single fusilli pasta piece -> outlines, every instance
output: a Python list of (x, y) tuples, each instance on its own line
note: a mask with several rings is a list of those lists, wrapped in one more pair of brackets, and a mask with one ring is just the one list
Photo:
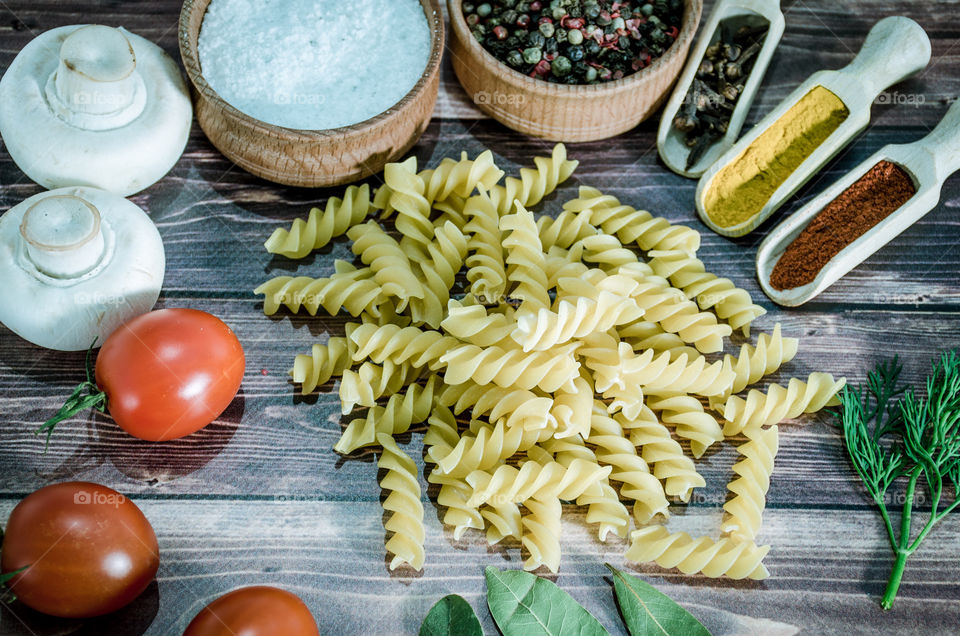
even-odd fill
[(447, 333), (467, 343), (483, 347), (490, 346), (503, 342), (515, 328), (513, 309), (508, 309), (506, 313), (490, 311), (481, 304), (466, 304), (472, 300), (459, 301), (452, 299), (447, 304), (447, 316), (441, 323), (441, 328)]
[(729, 483), (727, 489), (736, 495), (722, 506), (727, 514), (721, 526), (722, 531), (739, 540), (753, 540), (761, 526), (766, 494), (770, 485), (770, 479), (774, 466), (774, 459), (778, 450), (778, 427), (775, 425), (767, 429), (758, 429), (747, 432), (748, 441), (740, 445), (737, 450), (744, 458), (731, 468), (738, 478)]
[(581, 186), (578, 198), (564, 204), (564, 210), (581, 213), (590, 224), (602, 229), (605, 233), (614, 235), (624, 244), (636, 243), (642, 250), (684, 250), (691, 254), (695, 253), (700, 245), (700, 234), (694, 229), (679, 225), (673, 225), (666, 219), (654, 216), (646, 211), (639, 211), (629, 206), (621, 204), (619, 200), (612, 196), (603, 194), (595, 188)]
[(724, 435), (720, 425), (713, 416), (705, 412), (702, 404), (697, 398), (681, 393), (666, 393), (662, 395), (648, 395), (646, 405), (655, 412), (659, 412), (660, 420), (665, 424), (672, 425), (678, 437), (689, 440), (692, 454), (696, 458), (700, 458), (711, 445), (724, 439)]
[(563, 387), (573, 387), (573, 379), (578, 376), (579, 364), (572, 354), (580, 343), (571, 343), (549, 351), (526, 353), (519, 350), (506, 350), (497, 346), (483, 348), (468, 344), (456, 346), (440, 356), (439, 363), (446, 366), (444, 380), (448, 384), (461, 384), (469, 380), (482, 385), (492, 383), (505, 388), (518, 388), (530, 390), (536, 387), (548, 392), (553, 392)]
[(798, 339), (782, 337), (780, 324), (777, 323), (771, 336), (762, 332), (758, 337), (756, 348), (749, 344), (741, 345), (740, 354), (736, 359), (728, 354), (725, 358), (730, 364), (736, 375), (730, 393), (739, 393), (748, 386), (758, 382), (761, 378), (774, 372), (784, 364), (793, 359), (798, 349)]
[(562, 143), (555, 146), (550, 157), (534, 157), (535, 169), (521, 167), (520, 178), (507, 177), (503, 185), (489, 188), (491, 198), (500, 214), (507, 214), (513, 209), (515, 200), (525, 207), (531, 207), (537, 204), (571, 176), (578, 165), (578, 161), (568, 160), (565, 147)]
[(613, 467), (608, 479), (623, 483), (620, 490), (622, 496), (634, 502), (634, 515), (639, 525), (647, 524), (655, 515), (662, 514), (668, 517), (668, 505), (662, 484), (650, 471), (648, 465), (636, 452), (636, 448), (624, 435), (622, 426), (613, 418), (608, 416), (602, 403), (598, 403), (593, 410), (590, 435), (587, 442), (594, 446), (598, 464)]
[(685, 532), (671, 533), (663, 526), (655, 525), (633, 531), (631, 535), (631, 545), (624, 556), (634, 563), (655, 562), (663, 568), (677, 568), (685, 574), (701, 573), (712, 578), (724, 576), (734, 579), (750, 578), (756, 580), (766, 579), (769, 574), (762, 561), (769, 550), (769, 546), (758, 546), (751, 541), (737, 541), (728, 537), (718, 541), (707, 537), (693, 538)]
[(734, 395), (729, 398), (721, 411), (726, 421), (723, 430), (724, 435), (734, 435), (742, 431), (776, 424), (787, 419), (793, 419), (804, 413), (814, 413), (825, 407), (839, 404), (836, 395), (845, 384), (845, 378), (836, 380), (829, 373), (813, 372), (808, 378), (807, 382), (794, 378), (790, 379), (787, 388), (777, 384), (771, 384), (767, 391), (751, 390), (745, 399)]
[(301, 393), (305, 395), (313, 392), (317, 387), (329, 381), (331, 377), (341, 375), (352, 366), (351, 353), (351, 344), (347, 338), (335, 336), (329, 338), (327, 344), (313, 344), (311, 354), (299, 354), (295, 357), (293, 368), (290, 373), (294, 382), (301, 384)]
[(355, 371), (345, 368), (339, 387), (339, 395), (343, 414), (349, 414), (355, 406), (368, 407), (374, 406), (379, 398), (392, 396), (403, 387), (416, 380), (420, 373), (420, 369), (415, 368), (408, 364), (398, 365), (387, 359), (381, 366), (371, 362), (365, 362)]
[(373, 208), (370, 199), (370, 190), (367, 184), (358, 187), (353, 185), (346, 188), (343, 199), (330, 197), (323, 212), (318, 208), (312, 208), (307, 219), (296, 219), (289, 230), (277, 228), (265, 243), (267, 252), (297, 259), (307, 256), (311, 251), (321, 248), (330, 242), (332, 238), (343, 235), (349, 228), (362, 222)]
[(444, 406), (452, 407), (455, 414), (459, 415), (470, 407), (474, 419), (486, 416), (492, 423), (504, 419), (508, 427), (518, 427), (529, 430), (537, 430), (547, 428), (556, 429), (555, 416), (552, 412), (553, 402), (551, 398), (523, 389), (505, 388), (494, 385), (480, 385), (473, 382), (466, 382), (461, 384), (445, 386), (438, 398), (438, 403)]
[(567, 468), (556, 461), (542, 464), (532, 461), (525, 462), (519, 469), (509, 465), (502, 465), (494, 473), (478, 470), (473, 472), (465, 478), (473, 489), (469, 503), (477, 505), (489, 502), (496, 504), (504, 502), (522, 503), (532, 498), (542, 499), (556, 497), (565, 500), (575, 500), (581, 495), (595, 487), (597, 483), (609, 476), (611, 468), (580, 460), (574, 460)]
[(764, 308), (754, 304), (748, 292), (735, 286), (729, 279), (718, 277), (705, 271), (702, 261), (683, 251), (675, 250), (649, 252), (650, 265), (658, 275), (668, 279), (678, 288), (682, 289), (687, 298), (695, 301), (702, 310), (712, 309), (722, 320), (727, 321), (733, 329), (741, 328), (745, 335), (749, 335), (749, 327), (753, 320), (767, 312)]
[(375, 406), (370, 408), (365, 417), (354, 419), (347, 427), (334, 447), (336, 451), (342, 454), (350, 453), (359, 448), (376, 444), (378, 432), (393, 435), (405, 433), (414, 424), (426, 421), (432, 412), (435, 391), (437, 384), (437, 376), (431, 376), (424, 386), (411, 384), (404, 393), (398, 393), (391, 396), (385, 407)]
[(575, 338), (581, 338), (598, 331), (604, 332), (617, 325), (634, 321), (644, 314), (631, 299), (601, 290), (594, 298), (576, 297), (576, 301), (564, 299), (556, 303), (555, 311), (544, 307), (535, 312), (519, 311), (516, 316), (516, 327), (510, 336), (518, 343), (522, 345), (524, 351), (540, 351), (549, 349)]
[(631, 443), (639, 449), (639, 454), (651, 468), (654, 475), (663, 483), (665, 493), (669, 496), (678, 498), (685, 502), (689, 501), (693, 488), (705, 486), (705, 479), (698, 474), (692, 460), (685, 455), (679, 443), (671, 437), (670, 433), (657, 419), (650, 409), (646, 408), (640, 417), (630, 419), (617, 415), (613, 416), (629, 434)]
[(668, 333), (675, 333), (685, 342), (693, 344), (702, 353), (713, 353), (723, 349), (723, 339), (732, 333), (732, 326), (718, 323), (717, 318), (714, 314), (700, 310), (694, 302), (685, 298), (681, 292), (670, 287), (667, 280), (659, 276), (647, 274), (647, 266), (641, 263), (622, 265), (617, 271), (619, 275), (633, 278), (637, 285), (631, 295), (634, 300), (644, 311), (644, 319), (656, 322)]
[(528, 513), (522, 516), (522, 544), (530, 556), (524, 563), (524, 570), (531, 571), (543, 566), (554, 573), (558, 572), (561, 556), (561, 550), (559, 540), (561, 525), (562, 506), (559, 499), (555, 497), (548, 497), (544, 499), (531, 499), (525, 502)]
[(402, 241), (405, 248), (413, 250), (421, 256), (427, 255), (427, 246), (431, 240), (434, 228), (430, 218), (431, 212), (431, 201), (425, 197), (426, 185), (423, 178), (415, 172), (416, 162), (405, 162), (403, 163), (388, 163), (384, 168), (384, 181), (391, 191), (390, 207), (397, 212), (396, 227), (403, 237)]
[(478, 187), (489, 191), (505, 174), (495, 165), (493, 153), (489, 150), (485, 150), (472, 160), (463, 152), (459, 161), (445, 158), (436, 169), (422, 171), (420, 175), (426, 184), (425, 193), (426, 197), (431, 203), (445, 201), (453, 196), (463, 199), (468, 198)]
[(500, 227), (500, 214), (489, 198), (485, 190), (481, 189), (479, 194), (471, 197), (464, 204), (463, 211), (467, 221), (463, 228), (468, 237), (468, 246), (469, 254), (465, 261), (468, 268), (466, 276), (469, 283), (471, 294), (485, 304), (494, 304), (500, 302), (505, 298), (507, 282)]
[(421, 491), (417, 476), (416, 462), (399, 448), (391, 436), (384, 433), (379, 433), (376, 440), (383, 449), (378, 462), (378, 467), (387, 471), (380, 485), (384, 492), (389, 493), (383, 503), (384, 511), (391, 513), (385, 524), (385, 529), (393, 534), (386, 542), (386, 551), (394, 556), (390, 564), (391, 571), (405, 563), (417, 570), (422, 570), (425, 557), (424, 545), (425, 541), (425, 531), (423, 523), (424, 511), (420, 498)]
[(411, 314), (415, 325), (425, 324), (434, 329), (438, 329), (443, 319), (451, 287), (453, 286), (456, 274), (462, 266), (467, 249), (466, 236), (450, 221), (436, 231), (434, 240), (429, 243), (428, 248), (429, 257), (420, 261), (417, 265), (423, 282), (424, 295), (423, 299), (413, 298), (410, 302)]
[(537, 311), (550, 306), (544, 257), (533, 215), (518, 203), (515, 213), (500, 218), (500, 230), (504, 235), (502, 241), (503, 248), (506, 252), (507, 280), (515, 286), (509, 293), (509, 297), (522, 301), (521, 311)]
[(373, 272), (374, 280), (381, 286), (383, 293), (399, 299), (398, 312), (405, 307), (410, 298), (423, 298), (425, 293), (423, 287), (412, 270), (410, 261), (398, 243), (384, 231), (376, 221), (369, 221), (351, 228), (347, 231), (348, 237), (353, 241), (352, 250)]
[(515, 454), (529, 449), (539, 442), (550, 437), (553, 433), (548, 429), (538, 429), (525, 430), (519, 426), (508, 427), (504, 420), (499, 420), (494, 426), (484, 425), (473, 435), (465, 433), (453, 448), (448, 450), (435, 446), (430, 448), (428, 452), (438, 471), (457, 477), (464, 477), (477, 470), (489, 470)]
[(368, 268), (357, 269), (343, 261), (337, 261), (337, 271), (329, 278), (292, 277), (284, 276), (274, 278), (260, 285), (253, 292), (257, 294), (264, 294), (264, 314), (274, 315), (281, 305), (295, 313), (303, 307), (311, 315), (315, 315), (321, 305), (330, 315), (336, 315), (341, 309), (345, 309), (355, 317), (365, 312), (374, 316), (379, 315), (379, 307), (384, 299), (379, 285), (372, 280), (373, 272)]
[(460, 345), (459, 340), (436, 331), (420, 329), (416, 327), (402, 327), (391, 324), (380, 326), (374, 324), (366, 323), (355, 328), (349, 336), (355, 347), (354, 360), (359, 361), (369, 358), (374, 362), (381, 363), (388, 359), (397, 364), (408, 362), (413, 367), (421, 367), (438, 368), (440, 358), (453, 348)]

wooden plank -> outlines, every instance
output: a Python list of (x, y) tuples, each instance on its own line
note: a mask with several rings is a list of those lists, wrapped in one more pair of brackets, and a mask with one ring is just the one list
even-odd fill
[[(377, 503), (323, 503), (304, 501), (225, 502), (136, 500), (157, 531), (162, 559), (157, 585), (127, 611), (87, 626), (102, 633), (132, 633), (109, 628), (119, 622), (151, 619), (148, 634), (177, 634), (203, 605), (232, 588), (255, 584), (277, 584), (302, 596), (320, 623), (321, 633), (414, 634), (431, 604), (447, 593), (463, 594), (479, 613), (487, 633), (496, 633), (484, 600), (483, 568), (488, 565), (503, 569), (520, 568), (525, 556), (517, 545), (487, 547), (481, 535), (473, 533), (458, 543), (442, 530), (434, 508), (428, 505), (425, 519), (427, 562), (421, 575), (399, 570), (390, 573), (383, 549), (382, 511)], [(865, 624), (896, 633), (950, 634), (960, 618), (960, 587), (954, 575), (960, 564), (960, 535), (946, 525), (935, 530), (909, 564), (894, 610), (883, 614), (878, 604), (892, 560), (877, 516), (872, 512), (768, 511), (759, 539), (773, 546), (765, 562), (772, 576), (764, 582), (713, 580), (662, 569), (654, 564), (632, 566), (623, 559), (627, 541), (599, 542), (574, 509), (565, 511), (561, 544), (564, 551), (560, 574), (549, 577), (590, 610), (614, 634), (623, 634), (604, 560), (641, 576), (688, 607), (715, 634), (861, 633)], [(67, 632), (77, 627), (77, 622), (44, 619), (16, 604), (0, 611), (0, 632), (10, 634)], [(718, 515), (697, 509), (670, 521), (670, 529), (716, 536)], [(13, 502), (1, 501), (0, 512), (5, 517)]]

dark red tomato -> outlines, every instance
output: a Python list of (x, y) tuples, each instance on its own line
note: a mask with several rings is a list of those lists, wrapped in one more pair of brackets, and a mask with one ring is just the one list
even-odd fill
[(232, 591), (220, 597), (202, 609), (186, 628), (183, 636), (317, 636), (319, 632), (316, 621), (308, 608), (299, 597), (282, 589), (266, 586), (253, 586)]
[(137, 598), (155, 577), (159, 563), (157, 539), (149, 522), (138, 507), (123, 495), (107, 487), (87, 482), (67, 482), (41, 488), (22, 500), (11, 513), (3, 540), (0, 568), (5, 573), (28, 567), (13, 579), (7, 584), (22, 603), (38, 611), (58, 617), (79, 618), (97, 616), (115, 611)]
[(199, 310), (177, 308), (153, 311), (130, 320), (111, 334), (103, 344), (96, 361), (96, 383), (106, 394), (109, 411), (119, 426), (135, 437), (151, 441), (164, 441), (186, 436), (204, 427), (215, 419), (227, 408), (239, 389), (245, 369), (244, 351), (231, 329), (217, 317)]

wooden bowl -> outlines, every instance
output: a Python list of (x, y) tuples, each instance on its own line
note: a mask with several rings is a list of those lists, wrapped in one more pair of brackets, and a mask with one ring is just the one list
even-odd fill
[(442, 12), (437, 0), (420, 0), (431, 29), (431, 52), (425, 71), (411, 91), (389, 110), (357, 124), (326, 130), (299, 130), (265, 123), (239, 111), (216, 93), (203, 76), (197, 51), (197, 42), (204, 15), (211, 0), (185, 0), (181, 12), (179, 26), (179, 48), (193, 90), (197, 120), (210, 141), (229, 159), (252, 174), (277, 183), (305, 187), (323, 187), (345, 184), (379, 172), (386, 163), (399, 159), (413, 146), (428, 126), (438, 94), (440, 65), (444, 47), (445, 34)]
[(607, 138), (630, 130), (653, 113), (661, 103), (680, 73), (700, 20), (703, 0), (685, 0), (683, 23), (676, 40), (664, 54), (649, 66), (620, 80), (591, 85), (572, 85), (556, 84), (533, 78), (512, 69), (484, 49), (471, 33), (463, 15), (460, 0), (448, 0), (448, 9), (453, 34), (450, 45), (454, 70), (462, 86), (481, 110), (511, 129), (555, 141), (580, 142)]

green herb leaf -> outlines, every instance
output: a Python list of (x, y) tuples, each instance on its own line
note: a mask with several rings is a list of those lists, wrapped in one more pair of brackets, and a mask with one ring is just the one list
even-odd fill
[(504, 636), (532, 636), (536, 635), (559, 636), (577, 636), (608, 635), (607, 630), (585, 609), (568, 594), (550, 581), (523, 571), (514, 570), (500, 571), (492, 567), (486, 567), (486, 574), (488, 606), (494, 619)]
[(609, 564), (605, 564), (613, 574), (616, 595), (625, 624), (632, 636), (710, 636), (710, 632), (689, 612), (645, 581), (617, 569)]
[[(926, 383), (926, 398), (919, 397), (913, 389), (904, 390), (897, 385), (901, 367), (897, 359), (879, 365), (867, 375), (867, 388), (849, 386), (840, 394), (841, 408), (839, 419), (851, 463), (878, 507), (895, 556), (895, 561), (881, 605), (885, 609), (891, 608), (898, 591), (907, 560), (937, 523), (960, 505), (957, 489), (960, 484), (960, 357), (954, 349), (941, 355)], [(922, 478), (929, 493), (931, 511), (923, 527), (915, 534), (913, 526), (913, 509), (917, 486)], [(886, 504), (886, 493), (901, 476), (907, 478), (899, 524), (899, 537)], [(894, 438), (892, 442), (881, 441), (888, 435)]]
[(430, 609), (423, 622), (419, 632), (420, 636), (483, 636), (481, 625), (473, 609), (467, 601), (458, 595), (451, 594), (442, 598)]

